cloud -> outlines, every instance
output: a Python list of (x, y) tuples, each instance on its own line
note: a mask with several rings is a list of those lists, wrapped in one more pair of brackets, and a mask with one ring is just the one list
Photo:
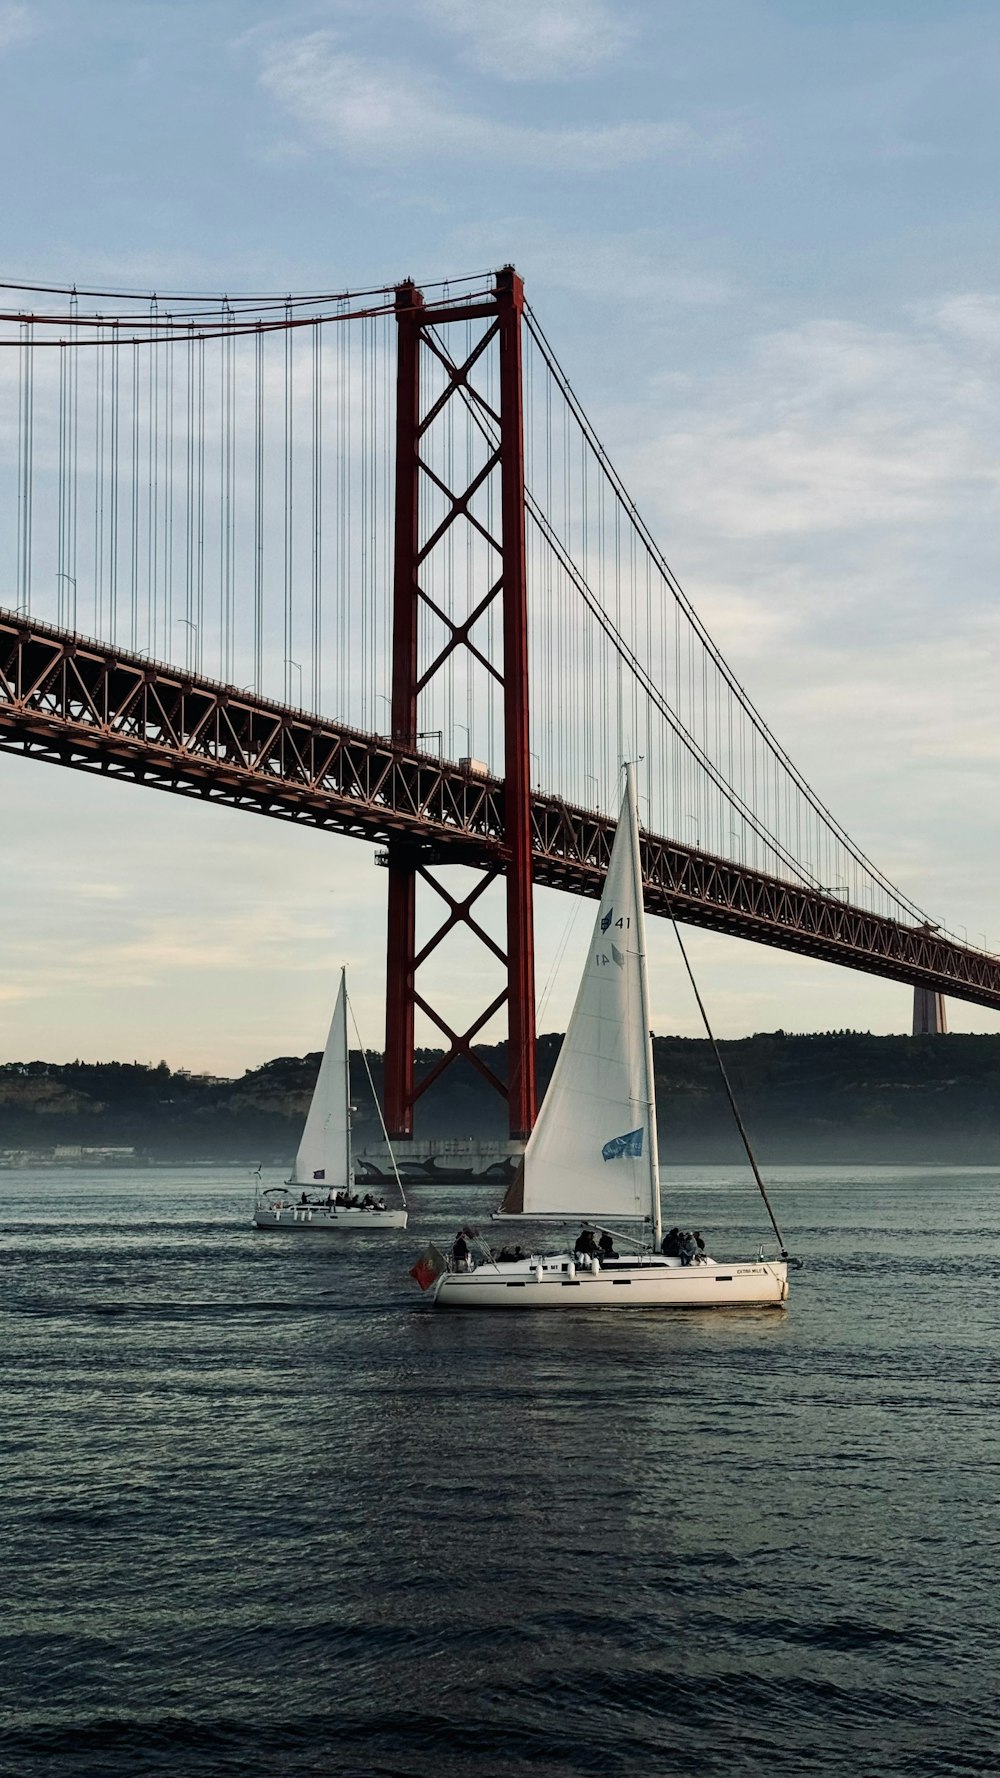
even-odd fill
[(665, 401), (674, 422), (645, 445), (635, 462), (639, 477), (662, 510), (735, 538), (842, 535), (902, 526), (924, 531), (960, 508), (982, 506), (996, 480), (996, 432), (989, 418), (985, 363), (979, 364), (976, 350), (990, 344), (991, 307), (965, 298), (962, 310), (944, 304), (937, 328), (881, 329), (824, 319), (758, 339), (740, 370), (696, 391), (672, 386)]
[(22, 4), (0, 4), (0, 51), (27, 41), (37, 35), (40, 29), (40, 22), (32, 9)]
[(931, 318), (945, 334), (951, 334), (957, 339), (995, 349), (1000, 342), (1000, 301), (996, 296), (971, 292), (954, 295), (939, 303), (931, 313)]
[(542, 291), (540, 318), (547, 331), (562, 331), (549, 323), (553, 294), (583, 302), (592, 302), (597, 291), (613, 291), (617, 313), (627, 308), (641, 311), (644, 321), (670, 315), (676, 307), (716, 308), (734, 299), (732, 284), (717, 273), (705, 271), (694, 250), (690, 254), (654, 229), (618, 230), (609, 226), (586, 230), (568, 230), (546, 217), (540, 219), (522, 211), (469, 219), (452, 236), (462, 263), (488, 264), (509, 253), (514, 242), (515, 262), (523, 268), (536, 268), (531, 290), (537, 282)]
[(587, 76), (616, 55), (631, 34), (627, 21), (600, 0), (505, 0), (503, 7), (483, 4), (481, 0), (425, 0), (424, 13), (437, 25), (456, 36), (464, 46), (466, 60), (481, 72), (511, 81), (557, 81)]
[(540, 165), (556, 171), (584, 172), (609, 171), (663, 154), (683, 152), (698, 146), (694, 133), (683, 123), (632, 122), (581, 128), (542, 128), (487, 117), (463, 107), (446, 85), (405, 65), (343, 52), (329, 33), (319, 32), (265, 50), (260, 83), (314, 142), (371, 165), (397, 166), (401, 155), (419, 154), (422, 159), (448, 157), (464, 168), (472, 159), (502, 158), (505, 163)]

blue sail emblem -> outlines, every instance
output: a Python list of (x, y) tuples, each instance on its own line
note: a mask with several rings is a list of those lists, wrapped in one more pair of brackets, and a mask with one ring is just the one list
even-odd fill
[(641, 1127), (611, 1139), (602, 1148), (602, 1158), (606, 1162), (625, 1157), (632, 1158), (640, 1158), (643, 1150), (644, 1129)]
[(612, 920), (614, 911), (613, 906), (601, 920), (600, 927), (601, 932), (604, 933), (608, 930)]

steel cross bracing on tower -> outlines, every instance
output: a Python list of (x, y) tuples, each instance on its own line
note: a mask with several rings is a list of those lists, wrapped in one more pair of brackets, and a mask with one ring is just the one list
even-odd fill
[[(506, 949), (500, 948), (471, 912), (487, 881), (460, 902), (450, 895), (410, 844), (393, 839), (388, 850), (387, 995), (384, 1107), (390, 1137), (412, 1136), (415, 1101), (454, 1058), (464, 1054), (508, 1100), (510, 1136), (526, 1139), (536, 1118), (534, 970), (528, 685), (528, 644), (521, 346), (522, 283), (510, 267), (499, 272), (494, 289), (465, 304), (429, 306), (412, 283), (396, 291), (398, 341), (394, 603), (391, 712), (393, 742), (414, 748), (418, 739), (421, 695), (459, 648), (501, 688), (504, 772), (502, 827), (506, 884)], [(416, 987), (417, 969), (460, 923), (472, 931), (505, 968), (506, 984), (461, 1035), (455, 1032)], [(435, 470), (429, 440), (452, 420), (452, 404), (460, 400), (485, 421), (486, 438), (461, 474), (458, 491)], [(480, 546), (464, 585), (460, 609), (450, 609), (432, 595), (432, 562), (453, 543), (457, 525)], [(508, 1082), (500, 1083), (471, 1048), (473, 1039), (506, 1002), (508, 1022)], [(449, 1046), (439, 1067), (417, 1084), (414, 1066), (414, 1014), (417, 1007), (439, 1027)], [(419, 953), (416, 944), (416, 893), (418, 880), (436, 892), (450, 911)], [(496, 342), (499, 394), (496, 407), (473, 381), (473, 371)], [(500, 647), (491, 649), (482, 624), (498, 600), (502, 615)], [(455, 359), (445, 341), (462, 325), (478, 329)], [(421, 651), (421, 609), (439, 626)], [(428, 353), (444, 377), (438, 393), (428, 386)], [(498, 477), (500, 496), (494, 507), (487, 497)], [(424, 491), (439, 498), (438, 510), (428, 509)]]
[[(502, 783), (380, 737), (353, 731), (214, 682), (41, 625), (22, 615), (0, 612), (0, 745), (4, 750), (336, 832), (382, 845), (405, 844), (424, 867), (456, 862), (502, 873), (507, 869)], [(646, 904), (649, 911), (992, 1007), (1000, 1007), (1000, 958), (956, 943), (932, 927), (883, 919), (838, 899), (698, 851), (657, 835), (642, 835)], [(531, 800), (532, 867), (534, 882), (591, 896), (599, 895), (613, 839), (613, 821), (537, 793)]]

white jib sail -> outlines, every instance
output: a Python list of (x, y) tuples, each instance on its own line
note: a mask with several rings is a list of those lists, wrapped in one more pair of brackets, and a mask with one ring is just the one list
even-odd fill
[(638, 827), (632, 768), (628, 766), (625, 796), (586, 965), (566, 1035), (518, 1176), (506, 1196), (501, 1214), (578, 1216), (611, 1224), (629, 1218), (650, 1218), (658, 1225), (657, 1147), (645, 972), (645, 939)]
[(328, 1036), (290, 1183), (306, 1186), (343, 1188), (350, 1183), (350, 1131), (349, 1068), (346, 1005), (346, 971), (342, 970), (340, 987)]

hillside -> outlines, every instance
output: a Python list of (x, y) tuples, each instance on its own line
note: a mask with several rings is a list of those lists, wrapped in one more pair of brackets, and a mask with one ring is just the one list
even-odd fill
[[(1000, 1164), (1000, 1036), (878, 1037), (853, 1032), (792, 1037), (778, 1031), (724, 1044), (721, 1052), (762, 1161), (945, 1161)], [(0, 1159), (25, 1151), (51, 1152), (56, 1148), (130, 1148), (155, 1160), (286, 1163), (294, 1151), (319, 1061), (319, 1054), (277, 1058), (233, 1081), (125, 1063), (55, 1065), (37, 1061), (0, 1064)], [(737, 1159), (740, 1149), (709, 1046), (703, 1041), (660, 1036), (653, 1041), (663, 1156), (680, 1161)], [(431, 1088), (419, 1107), (418, 1136), (503, 1139), (504, 1107), (472, 1068), (462, 1063)], [(358, 1148), (379, 1138), (360, 1055), (352, 1056), (352, 1084)], [(550, 1034), (539, 1041), (539, 1076), (545, 1086), (562, 1038)], [(506, 1072), (505, 1046), (482, 1046), (481, 1055), (499, 1074)], [(418, 1056), (418, 1073), (428, 1071), (440, 1052), (427, 1050)], [(370, 1064), (378, 1085), (382, 1059), (372, 1054)]]

